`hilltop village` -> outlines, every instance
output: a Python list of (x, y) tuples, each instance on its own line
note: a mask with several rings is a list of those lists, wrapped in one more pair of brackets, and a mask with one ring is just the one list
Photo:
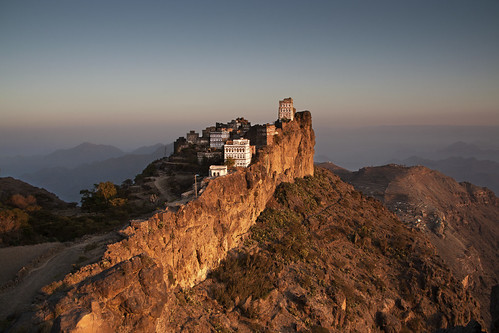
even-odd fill
[(238, 118), (227, 123), (221, 123), (217, 122), (215, 126), (211, 126), (202, 130), (201, 135), (193, 130), (187, 133), (185, 137), (179, 137), (174, 143), (174, 152), (170, 158), (170, 161), (179, 163), (186, 162), (191, 163), (195, 162), (201, 166), (209, 166), (208, 177), (215, 177), (227, 175), (229, 169), (236, 167), (241, 167), (246, 168), (251, 164), (252, 158), (257, 153), (260, 148), (270, 145), (274, 142), (274, 136), (278, 135), (283, 122), (293, 121), (295, 116), (296, 110), (293, 106), (293, 99), (290, 97), (279, 101), (278, 114), (278, 119), (273, 123), (269, 123), (261, 125), (252, 125), (249, 121), (242, 117)]

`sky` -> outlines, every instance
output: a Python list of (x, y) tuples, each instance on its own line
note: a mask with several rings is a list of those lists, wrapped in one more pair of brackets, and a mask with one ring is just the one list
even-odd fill
[(315, 124), (326, 127), (348, 127), (392, 125), (499, 125), (499, 0), (413, 0), (243, 1), (59, 0), (0, 0), (0, 154), (24, 153), (72, 146), (84, 141), (113, 144), (121, 148), (131, 148), (159, 142), (167, 143), (191, 129), (199, 130), (218, 121), (228, 121), (242, 115), (253, 123), (271, 122), (277, 118), (278, 99), (292, 96), (298, 110), (311, 110)]

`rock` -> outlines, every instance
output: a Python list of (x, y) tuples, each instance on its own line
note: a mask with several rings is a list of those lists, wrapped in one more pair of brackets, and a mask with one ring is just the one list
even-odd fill
[(384, 312), (378, 312), (376, 315), (376, 323), (384, 332), (389, 333), (397, 333), (401, 331), (402, 326), (399, 320), (394, 316), (388, 313)]
[(499, 332), (499, 285), (496, 285), (492, 287), (491, 292), (490, 309), (491, 319), (491, 332)]
[[(170, 210), (159, 213), (144, 221), (135, 221), (122, 235), (127, 238), (120, 242), (109, 245), (102, 261), (107, 264), (97, 265), (94, 270), (83, 273), (84, 268), (63, 281), (69, 286), (74, 286), (62, 300), (54, 299), (49, 311), (62, 310), (54, 314), (58, 327), (64, 327), (69, 331), (84, 319), (86, 325), (94, 321), (96, 325), (105, 324), (117, 330), (126, 325), (127, 329), (135, 328), (153, 332), (162, 312), (166, 295), (174, 286), (190, 287), (206, 278), (208, 271), (216, 267), (229, 250), (241, 243), (242, 237), (254, 223), (281, 182), (293, 182), (295, 178), (314, 175), (313, 161), (315, 140), (310, 111), (296, 113), (295, 121), (284, 123), (278, 131), (279, 143), (264, 148), (259, 152), (258, 159), (248, 168), (239, 170), (232, 174), (211, 180), (198, 198), (181, 207), (175, 212)], [(96, 301), (100, 302), (103, 312), (93, 311), (91, 304)], [(251, 299), (245, 301), (243, 307), (250, 311)], [(169, 286), (165, 285), (164, 281), (170, 281)], [(161, 220), (163, 228), (158, 228)]]
[(409, 306), (407, 302), (403, 299), (399, 298), (398, 300), (397, 298), (396, 305), (397, 307), (402, 310), (405, 311), (409, 309)]
[(252, 296), (249, 296), (240, 306), (241, 310), (242, 310), (247, 313), (250, 309), (251, 308)]
[(486, 333), (482, 329), (481, 325), (476, 321), (475, 320), (471, 320), (466, 326), (458, 326), (450, 328), (437, 330), (436, 333)]
[(385, 299), (383, 302), (381, 310), (381, 312), (389, 313), (393, 308), (395, 305), (395, 301), (392, 299)]
[(464, 289), (468, 288), (469, 284), (469, 275), (466, 275), (462, 281), (461, 282)]

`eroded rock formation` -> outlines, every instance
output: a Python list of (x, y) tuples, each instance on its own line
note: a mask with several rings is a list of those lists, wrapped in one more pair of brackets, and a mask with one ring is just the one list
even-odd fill
[(238, 245), (274, 193), (276, 186), (283, 182), (292, 182), (296, 178), (314, 174), (313, 158), (315, 141), (310, 111), (296, 113), (295, 121), (284, 123), (273, 145), (260, 151), (256, 162), (246, 169), (241, 169), (230, 175), (211, 180), (202, 195), (196, 200), (190, 202), (175, 212), (167, 211), (156, 214), (146, 221), (135, 221), (122, 232), (125, 239), (110, 246), (100, 262), (85, 267), (46, 288), (45, 292), (51, 295), (36, 316), (35, 322), (66, 332), (100, 332), (126, 330), (154, 331), (160, 321), (164, 319), (165, 294), (175, 286), (188, 287), (204, 279), (207, 273), (223, 259), (229, 250)]

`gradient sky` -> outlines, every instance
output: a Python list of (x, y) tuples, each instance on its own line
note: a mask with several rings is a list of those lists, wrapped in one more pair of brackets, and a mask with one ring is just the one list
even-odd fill
[(418, 124), (459, 125), (499, 125), (499, 0), (367, 1), (348, 0), (338, 1), (182, 1), (0, 0), (0, 151), (42, 146), (48, 141), (59, 142), (61, 147), (84, 141), (114, 144), (121, 148), (170, 141), (190, 128), (200, 129), (217, 121), (226, 121), (242, 115), (254, 123), (270, 122), (276, 118), (278, 99), (293, 96), (297, 110), (312, 110), (315, 124), (327, 126), (405, 125)]

